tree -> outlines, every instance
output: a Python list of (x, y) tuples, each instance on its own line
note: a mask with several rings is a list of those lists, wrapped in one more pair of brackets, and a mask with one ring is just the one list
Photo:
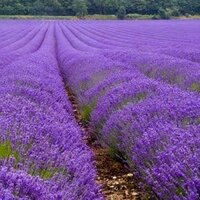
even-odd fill
[(169, 12), (168, 14), (167, 10), (165, 10), (162, 8), (160, 8), (158, 12), (159, 17), (162, 19), (169, 19), (170, 17)]
[(72, 8), (76, 15), (76, 16), (80, 17), (84, 17), (87, 13), (88, 8), (85, 0), (74, 0), (72, 4)]
[[(113, 15), (117, 13), (123, 13), (124, 9), (125, 8), (126, 13), (133, 14), (149, 14), (157, 16), (159, 14), (161, 18), (165, 18), (170, 16), (174, 16), (183, 15), (187, 13), (188, 15), (193, 14), (200, 14), (200, 5), (199, 0), (0, 0), (0, 14), (24, 14), (53, 15), (72, 15), (76, 14), (77, 16), (82, 17), (88, 13), (91, 14), (106, 14)], [(121, 9), (122, 5), (124, 8)]]
[(57, 0), (47, 0), (49, 1), (45, 1), (45, 10), (48, 14), (55, 15), (58, 13), (62, 13), (63, 7), (62, 9), (61, 3)]
[(63, 9), (63, 15), (74, 15), (74, 13), (72, 9), (72, 6), (73, 0), (58, 0), (60, 3)]
[(45, 5), (42, 1), (38, 0), (37, 0), (33, 3), (33, 7), (32, 5), (30, 12), (32, 13), (30, 14), (37, 15), (41, 15), (46, 14), (45, 11)]
[(126, 15), (126, 10), (124, 6), (120, 6), (118, 10), (118, 11), (117, 15), (118, 19), (124, 19)]
[(112, 14), (116, 14), (117, 11), (119, 6), (118, 3), (119, 5), (119, 0), (104, 0), (104, 14), (110, 14), (108, 15)]
[(20, 3), (16, 3), (15, 8), (15, 14), (19, 14), (22, 15), (26, 14), (26, 11), (24, 6)]

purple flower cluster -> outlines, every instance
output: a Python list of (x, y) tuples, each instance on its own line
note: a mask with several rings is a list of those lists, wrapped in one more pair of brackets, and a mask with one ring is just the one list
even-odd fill
[(126, 160), (130, 167), (137, 170), (138, 174), (162, 200), (196, 200), (200, 198), (200, 124), (200, 98), (198, 93), (200, 89), (199, 83), (200, 39), (199, 35), (200, 29), (198, 20), (185, 21), (179, 20), (177, 21), (141, 21), (137, 22), (127, 21), (99, 21), (59, 22), (56, 29), (56, 33), (59, 63), (62, 75), (67, 84), (72, 88), (76, 95), (83, 116), (89, 112), (91, 130), (103, 145)]
[(70, 103), (67, 99), (63, 81), (60, 71), (57, 58), (57, 46), (55, 38), (57, 22), (19, 21), (2, 21), (0, 24), (1, 29), (0, 34), (0, 56), (1, 60), (0, 67), (0, 169), (0, 199), (19, 199), (58, 200), (62, 199), (73, 200), (80, 200), (102, 199), (99, 188), (95, 182), (96, 174), (92, 161), (92, 154), (83, 140), (83, 134), (75, 121)]
[(75, 121), (70, 103), (67, 99), (63, 80), (76, 94), (79, 109), (87, 121), (90, 116), (90, 130), (100, 142), (114, 153), (119, 155), (129, 164), (130, 168), (137, 169), (138, 174), (162, 200), (196, 200), (200, 198), (200, 99), (199, 95), (200, 89), (200, 29), (199, 20), (149, 21), (24, 21), (1, 20), (0, 25), (0, 148), (0, 199), (51, 199), (84, 200), (103, 199), (95, 182), (96, 173), (92, 163), (92, 156), (90, 151), (83, 140), (83, 134)]

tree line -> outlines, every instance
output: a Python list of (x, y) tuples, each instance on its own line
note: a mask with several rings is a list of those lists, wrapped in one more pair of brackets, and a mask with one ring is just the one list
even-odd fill
[(115, 15), (117, 14), (119, 18), (123, 18), (126, 13), (133, 13), (151, 15), (159, 15), (166, 19), (170, 15), (174, 16), (192, 14), (200, 14), (200, 0), (0, 0), (0, 14), (3, 15), (67, 15), (74, 16), (72, 15), (83, 16), (87, 14), (93, 15), (91, 14)]

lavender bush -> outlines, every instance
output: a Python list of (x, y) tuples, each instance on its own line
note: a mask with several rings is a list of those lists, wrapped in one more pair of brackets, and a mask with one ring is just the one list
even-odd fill
[[(72, 111), (72, 107), (66, 96), (65, 87), (61, 77), (58, 65), (56, 49), (56, 43), (54, 42), (55, 32), (55, 23), (25, 22), (19, 23), (19, 31), (21, 26), (25, 28), (31, 26), (30, 33), (26, 33), (24, 38), (16, 39), (16, 43), (7, 41), (6, 47), (0, 50), (3, 57), (7, 55), (12, 56), (9, 62), (2, 62), (0, 70), (0, 127), (0, 198), (3, 199), (69, 199), (73, 200), (82, 199), (103, 199), (99, 192), (99, 188), (95, 182), (96, 173), (92, 163), (92, 155), (90, 151), (83, 140), (83, 134), (75, 121)], [(11, 51), (9, 55), (9, 47)]]
[(83, 140), (83, 134), (75, 121), (71, 105), (66, 96), (65, 84), (71, 88), (76, 96), (79, 108), (83, 117), (86, 122), (90, 121), (89, 125), (92, 135), (97, 138), (100, 143), (115, 155), (121, 156), (131, 169), (136, 169), (139, 175), (151, 188), (160, 199), (167, 200), (198, 200), (200, 196), (200, 138), (199, 134), (200, 128), (200, 51), (199, 20), (149, 21), (27, 21), (14, 21), (6, 20), (0, 22), (0, 159), (0, 199), (57, 199), (82, 200), (103, 199), (95, 182), (96, 173), (92, 161), (92, 154)]
[(199, 163), (200, 149), (199, 126), (200, 122), (199, 75), (199, 21), (183, 21), (150, 21), (133, 22), (129, 21), (97, 22), (88, 21), (84, 22), (60, 22), (57, 28), (58, 58), (64, 80), (74, 91), (78, 100), (79, 107), (84, 117), (90, 115), (90, 125), (91, 133), (106, 147), (113, 153), (117, 154), (129, 164), (130, 168), (137, 169), (138, 174), (152, 189), (160, 198), (168, 200), (175, 199), (199, 199), (200, 195)]

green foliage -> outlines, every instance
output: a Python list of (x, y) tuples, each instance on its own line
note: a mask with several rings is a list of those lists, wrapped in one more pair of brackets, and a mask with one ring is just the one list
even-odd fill
[(72, 4), (72, 8), (77, 17), (83, 17), (87, 14), (87, 10), (88, 8), (85, 0), (74, 0)]
[(58, 16), (65, 15), (71, 16), (75, 14), (80, 17), (84, 17), (87, 13), (90, 15), (96, 14), (105, 15), (113, 15), (117, 14), (120, 18), (124, 16), (124, 11), (128, 13), (136, 13), (140, 15), (150, 15), (156, 18), (159, 13), (160, 17), (165, 19), (171, 16), (188, 15), (188, 16), (196, 14), (196, 15), (200, 14), (200, 5), (199, 0), (158, 0), (125, 0), (127, 1), (121, 0), (0, 0), (0, 15), (60, 15)]
[(119, 151), (119, 149), (117, 147), (117, 141), (116, 137), (112, 136), (111, 136), (109, 145), (108, 146), (107, 152), (110, 157), (116, 160), (127, 160), (127, 156), (126, 155), (123, 151)]
[(195, 91), (200, 92), (200, 87), (198, 83), (194, 83), (191, 85), (191, 89)]
[(126, 17), (128, 19), (152, 19), (153, 17), (153, 15), (145, 15), (134, 13), (132, 14), (127, 14)]
[(11, 147), (10, 142), (7, 141), (1, 144), (0, 145), (0, 158), (4, 159), (9, 157), (11, 154)]
[(161, 19), (170, 19), (170, 14), (166, 11), (168, 10), (166, 10), (162, 8), (161, 7), (158, 11), (158, 14)]
[(49, 167), (37, 170), (36, 169), (35, 164), (33, 164), (31, 168), (29, 170), (29, 174), (33, 176), (39, 175), (38, 176), (43, 179), (48, 179), (52, 178), (55, 174), (59, 173), (63, 173), (61, 174), (66, 175), (67, 173), (66, 169), (62, 168), (55, 168)]
[(171, 16), (177, 17), (181, 15), (178, 9), (177, 8), (173, 8), (171, 11)]
[(10, 157), (14, 157), (18, 163), (19, 158), (19, 154), (17, 152), (13, 151), (12, 150), (11, 144), (10, 141), (6, 141), (0, 144), (0, 159), (5, 159)]
[(189, 17), (190, 15), (187, 13), (185, 13), (185, 17)]
[(119, 152), (116, 146), (117, 142), (117, 139), (113, 134), (110, 139), (108, 140), (110, 140), (108, 148), (108, 155), (112, 157), (113, 159), (116, 158), (117, 153)]
[(88, 105), (84, 105), (86, 106), (83, 106), (81, 113), (83, 121), (83, 122), (87, 123), (89, 121), (91, 112), (92, 112), (92, 107)]
[(117, 19), (115, 15), (105, 15), (96, 14), (92, 15), (87, 15), (87, 19), (96, 20), (113, 20)]
[(186, 196), (186, 193), (182, 187), (177, 187), (176, 192), (177, 195), (183, 197), (181, 196)]
[(42, 170), (41, 173), (41, 178), (45, 179), (49, 179), (52, 178), (53, 174), (54, 176), (54, 171), (48, 170)]
[(123, 19), (125, 18), (126, 14), (126, 8), (124, 6), (120, 6), (119, 10), (118, 8), (117, 18), (122, 20)]
[(108, 155), (112, 158), (114, 159), (116, 156), (117, 150), (113, 147), (109, 146), (108, 149)]
[(144, 99), (147, 95), (147, 94), (143, 92), (144, 93), (139, 93), (135, 96), (135, 100), (137, 103)]
[(154, 15), (150, 18), (156, 20), (161, 18), (157, 15)]
[(39, 172), (38, 172), (40, 177), (43, 179), (49, 179), (53, 177), (53, 175), (59, 171), (58, 169), (41, 169), (43, 170), (39, 170)]

